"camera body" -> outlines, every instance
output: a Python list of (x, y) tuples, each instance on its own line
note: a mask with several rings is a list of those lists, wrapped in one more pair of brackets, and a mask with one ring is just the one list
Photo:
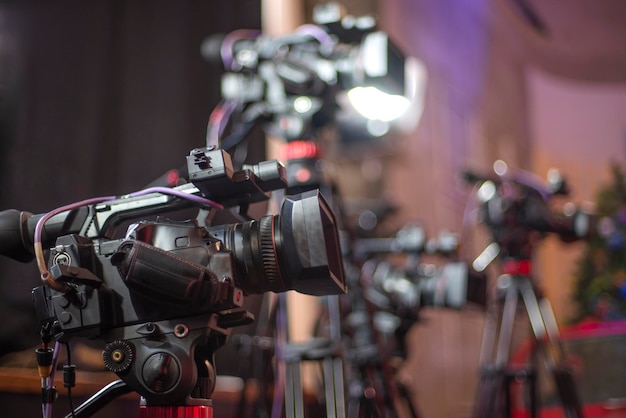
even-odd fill
[[(402, 318), (415, 319), (421, 307), (429, 307), (461, 309), (469, 302), (482, 303), (480, 295), (483, 290), (483, 278), (478, 275), (464, 262), (459, 260), (458, 253), (459, 244), (457, 235), (442, 230), (437, 238), (427, 240), (425, 231), (420, 225), (408, 224), (398, 231), (393, 238), (381, 239), (365, 239), (356, 245), (356, 249), (368, 256), (367, 278), (365, 296), (369, 301), (382, 310), (392, 313)], [(405, 255), (403, 262), (399, 262), (384, 255), (397, 255), (399, 252)], [(429, 256), (431, 262), (420, 261), (422, 255)]]
[(158, 222), (152, 228), (159, 242), (141, 240), (131, 236), (123, 239), (111, 240), (105, 238), (93, 240), (74, 234), (59, 237), (49, 256), (49, 270), (54, 280), (67, 284), (66, 291), (57, 291), (41, 285), (32, 292), (40, 321), (53, 320), (57, 331), (67, 336), (100, 337), (103, 330), (145, 322), (221, 311), (241, 307), (243, 299), (243, 291), (235, 285), (236, 276), (232, 252), (225, 249), (217, 239), (207, 239), (203, 244), (204, 254), (202, 258), (207, 263), (203, 265), (191, 261), (191, 257), (181, 257), (176, 250), (165, 249), (167, 234), (174, 245), (182, 240), (187, 241), (184, 245), (189, 245), (203, 238), (203, 228), (186, 228), (184, 235), (177, 224)]
[(557, 188), (541, 182), (522, 170), (493, 178), (479, 176), (470, 172), (465, 173), (466, 180), (471, 183), (477, 182), (481, 184), (476, 193), (480, 201), (480, 221), (489, 228), (494, 242), (498, 244), (503, 256), (512, 259), (530, 259), (535, 244), (548, 234), (555, 234), (561, 241), (568, 242), (589, 238), (594, 229), (595, 217), (571, 203), (564, 206), (564, 210), (559, 211), (554, 208), (551, 201), (555, 195), (568, 195), (567, 187), (563, 183)]
[[(113, 228), (122, 219), (132, 218), (132, 212), (144, 214), (150, 209), (156, 212), (152, 195), (127, 200), (123, 198), (90, 207), (79, 229), (58, 234), (54, 243), (49, 244), (48, 269), (54, 281), (65, 284), (61, 290), (38, 288), (33, 294), (41, 321), (52, 320), (62, 333), (98, 336), (98, 330), (119, 327), (144, 322), (230, 310), (241, 306), (244, 295), (293, 290), (318, 296), (346, 292), (338, 233), (333, 213), (318, 190), (286, 197), (279, 214), (234, 224), (210, 225), (207, 216), (185, 221), (175, 221), (166, 219), (140, 220), (130, 224), (123, 238), (111, 238)], [(238, 171), (234, 170), (227, 153), (218, 149), (194, 149), (188, 158), (189, 176), (198, 193), (230, 206), (243, 206), (267, 198), (272, 188), (285, 187), (284, 167), (276, 162), (266, 162)], [(75, 218), (67, 213), (67, 219)], [(69, 225), (77, 225), (74, 219)]]

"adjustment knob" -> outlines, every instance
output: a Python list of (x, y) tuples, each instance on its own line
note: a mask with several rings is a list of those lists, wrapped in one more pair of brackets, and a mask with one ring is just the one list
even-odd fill
[(112, 372), (119, 373), (123, 372), (129, 368), (132, 363), (134, 357), (132, 345), (125, 341), (121, 341), (117, 340), (107, 344), (102, 352), (105, 367)]
[(143, 365), (142, 376), (144, 383), (148, 388), (157, 393), (165, 392), (173, 388), (178, 381), (181, 373), (179, 364), (173, 356), (167, 353), (159, 352), (150, 356)]

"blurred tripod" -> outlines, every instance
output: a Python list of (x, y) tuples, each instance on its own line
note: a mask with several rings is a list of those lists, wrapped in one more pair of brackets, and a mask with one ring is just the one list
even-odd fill
[(483, 176), (470, 172), (465, 173), (465, 179), (470, 183), (480, 184), (476, 194), (481, 202), (481, 220), (490, 230), (493, 241), (474, 262), (475, 269), (482, 272), (497, 256), (502, 260), (503, 274), (497, 280), (495, 297), (491, 300), (486, 320), (481, 351), (481, 373), (473, 418), (510, 417), (512, 410), (511, 383), (523, 378), (529, 387), (531, 416), (536, 418), (538, 409), (537, 370), (533, 368), (515, 370), (508, 365), (515, 319), (519, 300), (523, 301), (537, 347), (536, 354), (542, 354), (546, 369), (553, 377), (559, 399), (567, 418), (579, 418), (583, 416), (572, 373), (564, 360), (564, 351), (561, 343), (557, 324), (549, 301), (541, 295), (532, 278), (532, 256), (536, 243), (549, 233), (555, 234), (561, 241), (570, 242), (586, 238), (591, 234), (590, 216), (580, 210), (558, 213), (549, 206), (550, 200), (554, 195), (567, 195), (569, 191), (564, 179), (554, 171), (550, 184), (544, 183), (530, 173), (520, 170), (510, 171), (504, 162), (500, 161), (493, 165), (497, 176)]
[[(407, 357), (407, 348), (406, 337), (409, 330), (418, 320), (418, 310), (415, 306), (407, 307), (400, 303), (395, 303), (392, 310), (390, 295), (385, 295), (376, 289), (377, 273), (378, 266), (386, 264), (380, 260), (374, 258), (362, 263), (358, 286), (352, 288), (350, 308), (345, 314), (345, 328), (346, 354), (349, 359), (351, 377), (349, 386), (348, 407), (348, 418), (393, 418), (401, 416), (416, 418), (420, 416), (418, 410), (413, 402), (414, 395), (409, 387), (396, 374)], [(388, 277), (385, 271), (383, 280)]]
[(580, 401), (577, 394), (572, 374), (564, 360), (564, 354), (556, 321), (549, 301), (541, 295), (531, 278), (531, 262), (527, 260), (511, 260), (504, 263), (504, 274), (498, 277), (496, 285), (496, 297), (490, 306), (485, 326), (481, 351), (481, 378), (473, 418), (501, 417), (510, 417), (512, 409), (511, 384), (516, 380), (524, 379), (529, 386), (531, 417), (537, 417), (538, 408), (537, 371), (533, 368), (516, 369), (509, 366), (509, 359), (515, 319), (518, 309), (518, 300), (522, 300), (538, 347), (542, 352), (546, 369), (552, 374), (561, 404), (567, 418), (579, 418), (583, 416)]

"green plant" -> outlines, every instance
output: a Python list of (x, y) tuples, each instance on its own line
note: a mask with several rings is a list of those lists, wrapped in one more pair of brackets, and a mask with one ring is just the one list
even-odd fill
[(598, 192), (596, 204), (596, 221), (595, 230), (583, 255), (578, 264), (576, 286), (574, 297), (578, 305), (578, 311), (575, 320), (590, 318), (606, 320), (626, 318), (626, 178), (623, 171), (618, 164), (612, 165), (613, 183)]

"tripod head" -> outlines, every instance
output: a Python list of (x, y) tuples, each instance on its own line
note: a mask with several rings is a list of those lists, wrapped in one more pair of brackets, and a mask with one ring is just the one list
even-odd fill
[[(124, 196), (92, 199), (39, 215), (11, 210), (0, 212), (1, 254), (22, 261), (37, 259), (44, 283), (33, 290), (33, 299), (46, 339), (65, 342), (74, 337), (98, 339), (105, 343), (103, 354), (104, 365), (119, 376), (128, 386), (141, 395), (148, 406), (207, 405), (215, 383), (214, 352), (223, 345), (231, 328), (254, 320), (250, 313), (240, 310), (245, 295), (292, 290), (319, 296), (346, 292), (337, 231), (333, 214), (320, 193), (316, 191), (287, 197), (279, 214), (227, 225), (211, 225), (216, 211), (232, 208), (268, 198), (272, 190), (286, 187), (284, 167), (274, 160), (234, 171), (228, 152), (216, 148), (193, 149), (186, 161), (191, 183), (174, 188), (154, 188)], [(154, 215), (199, 207), (196, 219), (181, 221), (150, 217)], [(117, 230), (123, 221), (131, 222), (121, 238)]]

